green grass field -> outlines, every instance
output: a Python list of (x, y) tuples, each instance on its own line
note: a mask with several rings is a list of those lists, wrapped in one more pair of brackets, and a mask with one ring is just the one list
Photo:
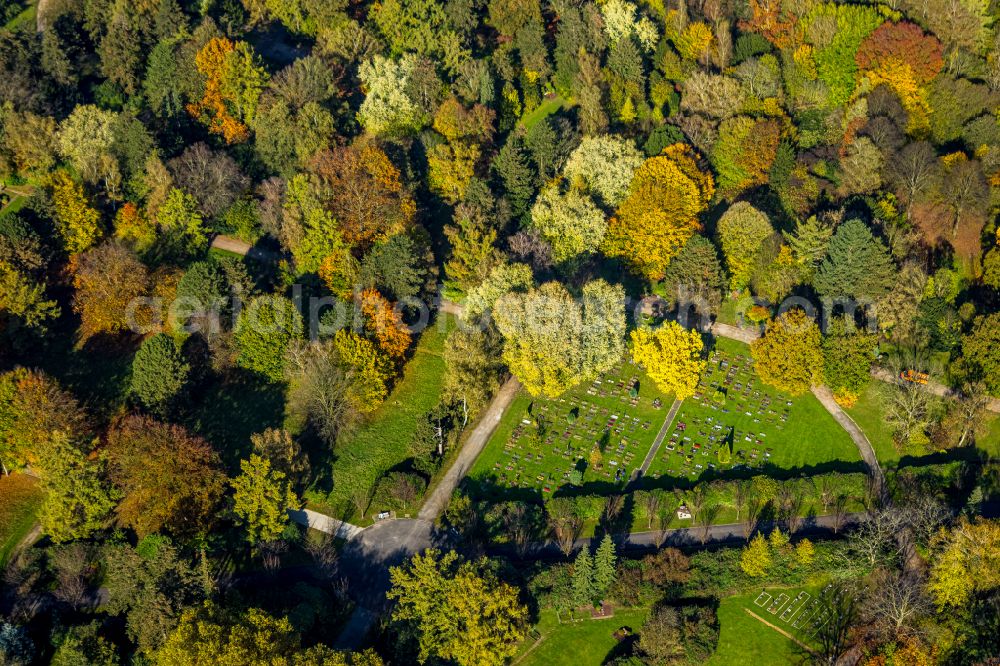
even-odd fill
[(241, 261), (245, 259), (244, 255), (237, 252), (216, 247), (210, 247), (208, 251), (209, 256), (217, 258), (226, 258), (224, 257), (234, 258)]
[[(803, 588), (769, 588), (764, 591), (770, 597), (760, 597), (761, 605), (757, 604), (759, 589), (721, 599), (717, 612), (720, 625), (720, 636), (716, 651), (705, 663), (712, 666), (742, 666), (749, 663), (758, 666), (775, 666), (800, 662), (807, 654), (805, 649), (775, 629), (748, 614), (747, 609), (809, 646), (814, 645), (809, 623), (821, 614), (819, 604), (811, 605), (823, 590), (822, 585)], [(640, 634), (650, 609), (620, 609), (610, 619), (560, 623), (554, 610), (543, 610), (532, 635), (523, 642), (518, 654), (510, 663), (525, 666), (590, 665), (597, 666), (608, 662), (626, 649), (627, 642), (619, 642), (612, 634), (621, 627), (629, 627), (635, 635)], [(774, 606), (775, 613), (769, 612), (776, 599), (780, 602)], [(799, 602), (795, 602), (800, 593), (805, 593)], [(786, 615), (785, 611), (791, 606), (793, 610)]]
[[(646, 474), (647, 478), (694, 481), (713, 470), (722, 473), (728, 469), (751, 468), (789, 470), (796, 475), (816, 473), (817, 468), (836, 469), (838, 463), (853, 463), (861, 459), (851, 438), (810, 393), (793, 398), (766, 385), (753, 373), (748, 345), (727, 339), (718, 339), (696, 394), (682, 404), (671, 430)], [(730, 463), (720, 462), (719, 453), (727, 444), (731, 440)], [(724, 400), (715, 400), (716, 391), (724, 393)]]
[(37, 7), (35, 2), (31, 2), (25, 6), (23, 10), (15, 16), (4, 26), (6, 30), (14, 32), (19, 29), (34, 30), (35, 28)]
[(871, 443), (881, 464), (897, 461), (901, 455), (908, 453), (920, 455), (921, 451), (897, 451), (892, 439), (891, 431), (882, 416), (882, 409), (879, 396), (880, 382), (872, 381), (853, 406), (845, 410), (863, 431)]
[[(673, 400), (659, 391), (640, 368), (629, 362), (623, 362), (620, 366), (594, 381), (576, 387), (557, 399), (533, 398), (525, 391), (521, 392), (505, 413), (497, 429), (470, 472), (470, 484), (480, 496), (532, 495), (537, 499), (549, 498), (560, 489), (571, 484), (570, 475), (573, 468), (582, 471), (582, 485), (598, 487), (624, 483), (641, 464), (664, 420)], [(638, 398), (632, 398), (629, 387), (637, 381)], [(594, 451), (601, 451), (599, 461)]]
[[(882, 415), (883, 412), (879, 395), (880, 382), (873, 381), (862, 394), (854, 406), (845, 410), (862, 429), (872, 444), (878, 459), (883, 465), (895, 463), (905, 456), (920, 457), (930, 455), (930, 451), (918, 446), (908, 446), (898, 451), (892, 439), (892, 434)], [(977, 442), (977, 447), (992, 456), (1000, 456), (1000, 415), (987, 412), (985, 433)]]
[(988, 422), (985, 433), (977, 442), (977, 447), (984, 451), (994, 458), (1000, 457), (1000, 415), (990, 413), (987, 418)]
[(542, 610), (539, 623), (535, 626), (536, 635), (530, 636), (524, 641), (518, 654), (510, 663), (525, 666), (599, 666), (617, 655), (616, 648), (625, 647), (625, 641), (620, 643), (612, 634), (625, 625), (636, 635), (648, 617), (649, 609), (638, 609), (619, 609), (612, 618), (596, 620), (587, 619), (577, 622), (560, 624), (554, 610)]
[[(751, 593), (728, 597), (721, 600), (718, 612), (720, 627), (720, 638), (716, 653), (705, 663), (711, 666), (742, 666), (749, 663), (758, 666), (776, 666), (801, 662), (806, 655), (805, 650), (773, 628), (768, 626), (746, 613), (746, 608), (773, 624), (802, 640), (808, 638), (803, 631), (792, 626), (802, 611), (795, 612), (788, 622), (781, 620), (782, 611), (770, 615), (767, 605), (761, 607), (754, 604), (760, 591), (756, 590)], [(790, 598), (783, 608), (788, 607), (802, 589), (796, 588), (787, 590), (770, 589), (766, 591), (773, 599), (784, 593)], [(810, 598), (804, 605), (808, 613), (808, 606), (817, 593), (816, 588), (806, 588)]]
[(434, 322), (422, 333), (412, 357), (406, 366), (402, 377), (386, 400), (362, 426), (336, 444), (331, 473), (333, 488), (327, 493), (314, 488), (306, 493), (309, 506), (337, 515), (347, 515), (360, 524), (370, 524), (370, 519), (352, 515), (351, 499), (355, 492), (370, 490), (382, 475), (403, 463), (410, 457), (408, 445), (419, 418), (437, 404), (443, 382), (445, 366), (442, 354), (444, 342), (454, 323), (450, 315), (441, 315), (447, 317), (447, 325), (443, 327)]
[(0, 476), (0, 569), (5, 565), (11, 552), (30, 531), (36, 520), (36, 515), (43, 498), (43, 493), (39, 487), (37, 479), (22, 474), (14, 473), (9, 476)]

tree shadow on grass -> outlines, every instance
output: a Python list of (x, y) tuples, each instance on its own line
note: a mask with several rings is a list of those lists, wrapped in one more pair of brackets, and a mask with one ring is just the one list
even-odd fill
[(113, 335), (102, 333), (90, 338), (79, 348), (73, 346), (72, 337), (62, 338), (49, 345), (36, 359), (39, 366), (74, 394), (89, 411), (101, 420), (109, 418), (126, 402), (129, 390), (132, 360), (142, 338), (134, 335)]
[(285, 385), (267, 382), (256, 375), (241, 369), (233, 369), (224, 376), (211, 379), (195, 390), (190, 402), (190, 413), (186, 424), (191, 430), (205, 438), (216, 448), (227, 468), (234, 472), (239, 471), (239, 461), (247, 457), (252, 449), (250, 436), (269, 428), (280, 428), (284, 423)]
[(706, 469), (695, 479), (684, 477), (662, 476), (658, 479), (644, 476), (637, 479), (632, 489), (690, 489), (698, 485), (715, 480), (736, 480), (749, 479), (755, 476), (765, 476), (778, 480), (784, 480), (833, 473), (847, 474), (854, 473), (867, 473), (868, 469), (863, 461), (846, 461), (834, 460), (816, 464), (793, 467), (782, 467), (768, 463), (758, 467), (744, 467), (721, 470)]

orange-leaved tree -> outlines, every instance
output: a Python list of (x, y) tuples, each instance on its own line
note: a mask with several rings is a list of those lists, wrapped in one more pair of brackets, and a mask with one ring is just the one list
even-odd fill
[(365, 324), (365, 330), (383, 352), (397, 362), (401, 361), (411, 342), (411, 336), (409, 331), (399, 314), (393, 307), (391, 303), (386, 299), (375, 289), (366, 289), (361, 296), (361, 306)]
[(786, 11), (781, 0), (749, 0), (750, 17), (739, 22), (740, 31), (749, 32), (756, 32), (761, 34), (777, 47), (783, 49), (792, 45), (796, 38), (796, 17), (793, 13)]
[(188, 112), (206, 124), (210, 132), (222, 135), (228, 144), (244, 142), (248, 137), (247, 123), (254, 117), (259, 96), (268, 80), (268, 75), (249, 45), (243, 41), (234, 42), (225, 38), (213, 38), (195, 55), (195, 62), (198, 72), (206, 78), (203, 99), (187, 105)]
[(374, 142), (366, 142), (322, 151), (312, 159), (310, 170), (318, 187), (323, 205), (337, 221), (347, 242), (362, 249), (406, 229), (411, 224), (416, 212), (415, 202), (403, 184), (399, 170)]
[(148, 279), (148, 269), (124, 246), (115, 242), (107, 242), (77, 256), (74, 265), (73, 285), (75, 289), (73, 308), (80, 315), (81, 321), (79, 335), (82, 342), (99, 333), (116, 334), (129, 328), (132, 317), (137, 315), (136, 305), (139, 298), (146, 295)]
[(862, 41), (855, 56), (856, 65), (862, 71), (874, 69), (890, 60), (895, 60), (909, 66), (917, 83), (922, 86), (929, 84), (941, 70), (943, 66), (943, 49), (939, 40), (934, 36), (926, 33), (916, 24), (905, 21), (897, 23), (887, 21)]
[(714, 192), (713, 176), (699, 168), (694, 151), (686, 144), (676, 144), (666, 148), (660, 155), (646, 160), (635, 173), (627, 196), (611, 220), (604, 240), (603, 251), (608, 257), (620, 257), (639, 273), (654, 279), (662, 278), (668, 264), (700, 226), (698, 217), (705, 209)]

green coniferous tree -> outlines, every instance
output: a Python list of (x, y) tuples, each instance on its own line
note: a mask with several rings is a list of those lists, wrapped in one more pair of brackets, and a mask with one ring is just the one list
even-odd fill
[(586, 605), (593, 602), (594, 592), (594, 564), (588, 548), (584, 548), (579, 553), (574, 563), (572, 580), (573, 598), (574, 604), (578, 606)]
[(887, 293), (896, 275), (896, 269), (884, 244), (872, 234), (867, 225), (859, 219), (852, 219), (839, 226), (829, 244), (827, 256), (819, 267), (814, 279), (813, 284), (822, 297), (835, 299), (847, 298), (876, 300)]
[(605, 535), (596, 552), (594, 559), (593, 590), (594, 600), (599, 602), (605, 596), (615, 581), (616, 573), (616, 556), (615, 547), (610, 535)]

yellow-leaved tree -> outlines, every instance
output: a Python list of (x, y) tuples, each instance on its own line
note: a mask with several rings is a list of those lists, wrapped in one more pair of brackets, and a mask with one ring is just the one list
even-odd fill
[(512, 372), (532, 395), (557, 397), (570, 388), (607, 370), (619, 363), (625, 351), (625, 333), (624, 290), (600, 279), (584, 284), (580, 301), (575, 300), (561, 283), (550, 282), (526, 293), (509, 292), (497, 300), (493, 312), (497, 327), (504, 339), (503, 358)]
[(706, 208), (714, 192), (713, 177), (699, 168), (694, 151), (686, 144), (676, 144), (666, 148), (660, 155), (646, 160), (634, 174), (628, 194), (609, 223), (602, 249), (607, 256), (621, 258), (639, 273), (653, 279), (661, 279), (668, 264), (700, 226), (698, 217)]
[(706, 361), (701, 358), (703, 342), (697, 331), (684, 329), (678, 322), (669, 322), (655, 330), (645, 328), (633, 330), (631, 334), (631, 351), (633, 360), (646, 369), (647, 373), (659, 389), (666, 393), (672, 393), (679, 400), (686, 399), (694, 394), (699, 378), (706, 366)]
[(347, 397), (354, 408), (363, 413), (371, 412), (381, 404), (388, 394), (388, 385), (393, 376), (393, 365), (391, 359), (387, 356), (372, 342), (351, 331), (341, 330), (335, 334), (334, 345), (341, 360), (352, 370), (352, 381)]
[(101, 234), (99, 223), (99, 213), (89, 204), (81, 186), (74, 182), (65, 171), (58, 171), (51, 175), (52, 200), (58, 232), (68, 253), (74, 254), (87, 250), (97, 241)]
[(748, 576), (755, 577), (759, 577), (765, 575), (773, 563), (768, 542), (759, 532), (742, 551), (740, 557), (740, 567)]
[(254, 608), (238, 611), (222, 608), (211, 602), (205, 602), (202, 606), (188, 608), (182, 613), (176, 626), (149, 656), (151, 663), (157, 666), (195, 666), (203, 664), (261, 664), (306, 666), (381, 666), (383, 662), (372, 650), (354, 653), (336, 651), (322, 644), (306, 648), (302, 647), (300, 638), (287, 617), (276, 617), (260, 609)]
[(764, 335), (752, 343), (751, 351), (757, 373), (765, 383), (794, 395), (799, 395), (809, 390), (812, 385), (820, 380), (823, 367), (823, 357), (821, 347), (822, 338), (819, 328), (802, 309), (796, 308), (784, 313), (769, 324)]
[(942, 533), (940, 539), (944, 544), (934, 559), (928, 584), (929, 591), (940, 609), (950, 606), (958, 607), (966, 604), (974, 592), (981, 592), (1000, 587), (1000, 521), (981, 519), (971, 523), (964, 518), (948, 533)]
[(392, 614), (393, 621), (404, 626), (416, 636), (419, 647), (419, 661), (424, 662), (432, 657), (462, 666), (501, 664), (516, 653), (518, 643), (526, 634), (527, 608), (520, 602), (518, 590), (497, 578), (484, 559), (476, 562), (464, 561), (453, 551), (445, 553), (429, 548), (424, 554), (417, 554), (407, 565), (391, 569), (392, 588), (387, 596), (397, 602)]

